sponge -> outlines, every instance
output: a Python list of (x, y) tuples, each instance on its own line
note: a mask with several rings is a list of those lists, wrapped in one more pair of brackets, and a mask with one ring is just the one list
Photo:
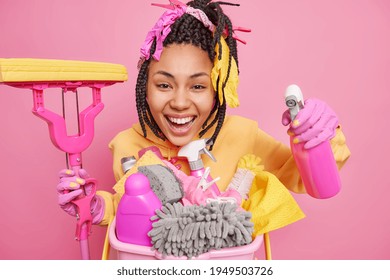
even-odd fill
[(177, 177), (174, 174), (171, 169), (163, 165), (159, 164), (153, 164), (155, 165), (139, 166), (137, 171), (149, 178), (150, 185), (153, 191), (157, 196), (160, 200), (162, 204), (178, 202), (184, 196), (184, 192), (182, 188), (181, 183)]

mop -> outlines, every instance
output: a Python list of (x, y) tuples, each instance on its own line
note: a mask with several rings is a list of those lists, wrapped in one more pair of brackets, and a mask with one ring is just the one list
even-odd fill
[(168, 203), (156, 210), (156, 215), (150, 219), (154, 221), (153, 228), (148, 234), (151, 238), (153, 248), (159, 251), (163, 256), (172, 255), (176, 257), (180, 257), (185, 256), (189, 258), (196, 257), (213, 249), (218, 249), (234, 247), (250, 244), (252, 240), (253, 223), (250, 221), (251, 217), (251, 213), (243, 210), (239, 210), (237, 204), (228, 202), (224, 203), (212, 202), (205, 205), (190, 205), (184, 206), (178, 202), (172, 204)]
[[(89, 147), (94, 137), (94, 119), (104, 108), (101, 98), (101, 88), (120, 82), (127, 81), (127, 72), (125, 67), (121, 65), (108, 63), (65, 60), (37, 59), (9, 58), (0, 58), (0, 83), (14, 87), (33, 90), (33, 114), (47, 122), (52, 143), (60, 150), (66, 153), (66, 162), (68, 167), (75, 171), (76, 176), (82, 167), (82, 160), (81, 153)], [(77, 95), (78, 87), (88, 87), (92, 89), (92, 104), (79, 113), (77, 101), (78, 133), (75, 135), (67, 135), (65, 116), (61, 116), (47, 109), (44, 104), (44, 90), (50, 88), (61, 88), (63, 97), (66, 92), (73, 92)], [(86, 180), (86, 184), (92, 185), (92, 191), (88, 194), (82, 194), (74, 203), (78, 211), (75, 239), (79, 241), (82, 259), (90, 259), (88, 240), (92, 223), (92, 219), (90, 211), (90, 203), (96, 191), (97, 180), (90, 178)]]

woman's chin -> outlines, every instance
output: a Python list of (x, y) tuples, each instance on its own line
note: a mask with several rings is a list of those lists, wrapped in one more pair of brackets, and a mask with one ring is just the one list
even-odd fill
[(194, 137), (191, 135), (184, 135), (180, 136), (176, 135), (175, 136), (169, 135), (171, 136), (167, 137), (169, 142), (170, 142), (174, 145), (178, 147), (181, 147), (189, 143), (193, 140)]

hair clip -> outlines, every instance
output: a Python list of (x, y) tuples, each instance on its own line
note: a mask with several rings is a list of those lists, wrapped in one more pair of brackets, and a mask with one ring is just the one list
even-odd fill
[[(251, 32), (251, 29), (243, 27), (239, 27), (233, 26), (232, 28), (233, 32), (236, 31), (247, 32)], [(237, 35), (233, 34), (232, 37), (233, 38), (238, 41), (244, 44), (246, 44), (246, 41), (243, 40), (238, 37)], [(228, 33), (227, 28), (226, 28), (223, 33), (226, 37)]]
[(215, 183), (220, 180), (220, 177), (218, 177), (213, 180), (209, 182), (208, 183), (208, 179), (210, 172), (210, 167), (206, 167), (203, 175), (202, 175), (200, 180), (196, 188), (200, 188), (204, 191), (205, 191), (211, 186)]
[(176, 9), (174, 8), (176, 7), (186, 7), (187, 5), (177, 0), (169, 0), (170, 4), (163, 4), (155, 3), (151, 3), (152, 6), (156, 6), (172, 10)]
[(234, 35), (231, 37), (238, 41), (245, 45), (246, 45), (247, 42), (241, 39), (235, 35)]
[(235, 31), (248, 32), (246, 33), (251, 32), (251, 29), (243, 27), (239, 27), (239, 26), (237, 27), (233, 26), (233, 31)]

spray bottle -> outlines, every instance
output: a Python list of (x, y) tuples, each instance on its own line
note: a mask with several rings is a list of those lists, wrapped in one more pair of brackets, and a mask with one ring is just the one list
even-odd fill
[[(308, 194), (315, 198), (322, 199), (333, 197), (340, 191), (341, 183), (337, 167), (330, 144), (329, 140), (309, 149), (304, 149), (304, 143), (293, 144), (293, 135), (290, 139), (290, 144), (295, 161), (299, 170), (305, 187)], [(302, 93), (300, 89), (297, 85), (291, 85), (287, 87), (285, 94), (285, 102), (290, 111), (291, 121), (293, 121), (298, 113), (304, 106), (304, 101)]]
[(160, 209), (162, 205), (156, 194), (152, 190), (148, 179), (143, 173), (134, 173), (127, 178), (125, 182), (125, 191), (117, 207), (116, 222), (116, 232), (118, 240), (127, 243), (148, 246), (152, 246), (151, 240), (147, 233), (152, 229), (152, 222), (150, 218), (155, 215), (155, 210)]
[[(195, 140), (182, 147), (179, 151), (178, 154), (179, 157), (185, 157), (188, 161), (190, 168), (190, 175), (196, 177), (200, 178), (205, 172), (204, 164), (201, 158), (201, 154), (205, 154), (209, 156), (213, 161), (217, 161), (212, 154), (207, 148), (207, 143), (208, 139), (198, 139), (200, 140)], [(211, 188), (216, 195), (220, 195), (220, 191), (215, 183), (211, 185)], [(208, 182), (212, 182), (214, 180), (209, 176), (207, 177)]]

